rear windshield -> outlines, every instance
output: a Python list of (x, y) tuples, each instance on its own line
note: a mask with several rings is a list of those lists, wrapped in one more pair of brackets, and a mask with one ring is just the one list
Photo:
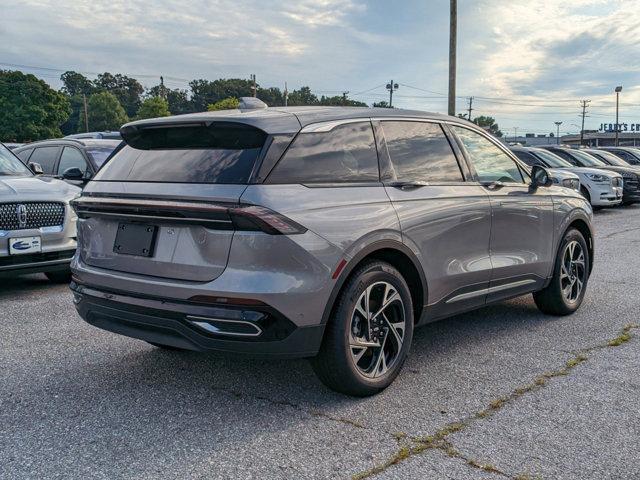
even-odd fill
[(253, 127), (237, 123), (218, 122), (208, 126), (173, 126), (162, 128), (147, 128), (138, 132), (129, 132), (126, 136), (127, 145), (115, 154), (103, 169), (102, 168), (93, 180), (105, 181), (235, 184), (246, 184), (267, 137), (266, 133)]

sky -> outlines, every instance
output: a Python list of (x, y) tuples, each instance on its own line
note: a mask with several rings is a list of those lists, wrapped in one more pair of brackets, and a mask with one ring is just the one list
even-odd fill
[[(152, 2), (139, 0), (0, 0), (0, 68), (20, 70), (35, 74), (58, 89), (60, 73), (71, 69), (91, 76), (106, 71), (134, 76), (146, 87), (156, 85), (161, 74), (170, 88), (188, 88), (189, 79), (247, 78), (254, 73), (262, 87), (289, 85), (289, 90), (307, 85), (318, 95), (338, 95), (347, 90), (351, 98), (370, 103), (389, 99), (385, 85), (391, 80), (399, 84), (393, 102), (396, 107), (442, 112), (447, 111), (449, 0), (364, 1), (360, 0), (156, 0)], [(463, 113), (473, 95), (473, 116), (488, 115), (495, 117), (506, 135), (555, 132), (554, 121), (562, 121), (561, 134), (580, 132), (580, 100), (591, 100), (584, 128), (593, 129), (615, 121), (615, 86), (622, 85), (620, 121), (640, 124), (640, 0), (458, 0), (458, 60), (457, 111)]]

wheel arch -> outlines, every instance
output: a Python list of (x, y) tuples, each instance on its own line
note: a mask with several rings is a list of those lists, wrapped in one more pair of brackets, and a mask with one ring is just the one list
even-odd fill
[(414, 325), (419, 321), (423, 308), (428, 298), (427, 282), (424, 272), (418, 259), (411, 249), (402, 243), (392, 240), (383, 240), (374, 242), (361, 250), (352, 258), (348, 260), (333, 288), (322, 316), (322, 325), (327, 323), (337, 303), (338, 297), (344, 285), (358, 267), (366, 261), (375, 259), (387, 262), (399, 271), (403, 276), (411, 292), (414, 314)]
[(569, 229), (574, 228), (578, 230), (582, 234), (586, 241), (589, 252), (589, 273), (590, 275), (593, 269), (594, 259), (594, 242), (593, 233), (590, 227), (588, 222), (581, 218), (574, 218), (565, 229), (561, 238), (564, 238)]

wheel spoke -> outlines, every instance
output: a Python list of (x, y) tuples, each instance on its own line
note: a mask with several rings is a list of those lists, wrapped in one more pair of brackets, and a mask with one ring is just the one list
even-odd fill
[(388, 332), (385, 336), (379, 349), (378, 356), (372, 373), (374, 377), (380, 376), (386, 372), (388, 368), (387, 366), (384, 349), (388, 336)]
[[(396, 340), (398, 348), (399, 349), (402, 347), (404, 334), (404, 322), (400, 322), (392, 323), (384, 313), (382, 313), (383, 318), (388, 325), (391, 332)], [(400, 336), (398, 329), (402, 329), (402, 336)]]

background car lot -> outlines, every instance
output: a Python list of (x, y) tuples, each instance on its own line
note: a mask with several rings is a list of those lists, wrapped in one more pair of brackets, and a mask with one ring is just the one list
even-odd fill
[[(0, 460), (0, 478), (153, 478), (350, 478), (397, 458), (398, 464), (382, 468), (377, 478), (501, 478), (492, 468), (512, 477), (527, 475), (531, 478), (635, 478), (639, 475), (637, 434), (640, 424), (637, 414), (639, 330), (630, 330), (631, 340), (618, 346), (607, 346), (630, 323), (637, 322), (640, 288), (637, 282), (640, 206), (604, 210), (596, 214), (596, 264), (584, 305), (574, 316), (553, 319), (538, 312), (529, 296), (429, 325), (415, 332), (413, 349), (403, 372), (391, 388), (371, 399), (351, 399), (328, 391), (315, 378), (306, 362), (269, 362), (186, 353), (164, 352), (138, 341), (97, 330), (83, 323), (73, 310), (71, 294), (66, 287), (52, 287), (39, 276), (0, 282)], [(410, 438), (439, 434), (447, 441), (415, 453), (401, 448), (419, 446)]]

